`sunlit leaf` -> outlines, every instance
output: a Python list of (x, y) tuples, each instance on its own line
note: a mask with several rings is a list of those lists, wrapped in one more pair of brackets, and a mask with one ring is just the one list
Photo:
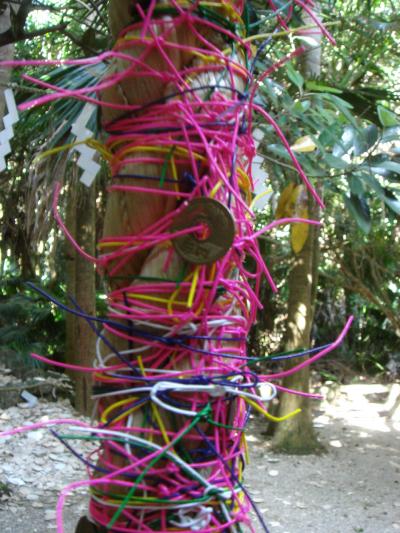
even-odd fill
[(278, 202), (275, 215), (276, 219), (292, 216), (294, 211), (294, 206), (296, 199), (296, 185), (294, 182), (290, 182), (282, 191), (280, 196)]
[(395, 113), (394, 113), (390, 110), (384, 106), (378, 105), (377, 110), (380, 122), (385, 127), (399, 126), (399, 122), (398, 118)]
[(309, 135), (298, 138), (295, 142), (291, 147), (292, 151), (301, 153), (305, 153), (314, 151), (317, 147), (315, 143), (312, 138)]
[[(305, 223), (294, 223), (291, 228), (291, 245), (292, 249), (296, 254), (300, 253), (304, 246), (307, 240), (309, 233), (309, 224)], [(300, 212), (298, 216), (301, 218), (308, 218), (308, 209), (304, 207)]]

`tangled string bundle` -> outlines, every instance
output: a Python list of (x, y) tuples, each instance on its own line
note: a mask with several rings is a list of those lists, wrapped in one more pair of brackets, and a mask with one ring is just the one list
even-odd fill
[[(145, 9), (142, 2), (133, 3), (132, 23), (126, 27), (113, 26), (119, 33), (114, 49), (96, 58), (64, 62), (83, 66), (106, 61), (109, 71), (97, 86), (71, 91), (28, 78), (52, 93), (21, 105), (21, 109), (69, 96), (102, 107), (102, 125), (108, 136), (105, 146), (96, 145), (109, 163), (112, 179), (99, 258), (93, 258), (79, 250), (103, 274), (109, 289), (107, 318), (90, 317), (78, 309), (69, 309), (90, 323), (98, 335), (96, 360), (93, 369), (63, 365), (93, 374), (98, 424), (93, 426), (67, 421), (51, 421), (46, 425), (72, 426), (69, 431), (54, 432), (72, 451), (75, 438), (98, 442), (97, 452), (82, 460), (87, 466), (89, 479), (64, 488), (58, 504), (58, 531), (63, 531), (62, 514), (64, 500), (71, 491), (82, 486), (90, 486), (90, 517), (94, 524), (116, 532), (187, 531), (213, 532), (253, 530), (248, 514), (253, 503), (241, 481), (246, 453), (244, 432), (252, 407), (274, 421), (265, 406), (281, 387), (275, 382), (334, 349), (341, 341), (349, 322), (339, 339), (293, 369), (273, 375), (257, 375), (248, 365), (262, 358), (247, 356), (246, 340), (260, 308), (259, 289), (264, 275), (275, 291), (275, 286), (258, 248), (257, 236), (278, 224), (298, 221), (294, 219), (277, 220), (261, 230), (254, 232), (252, 161), (255, 151), (252, 135), (252, 117), (256, 112), (276, 128), (305, 184), (321, 204), (279, 129), (268, 113), (254, 102), (258, 82), (302, 49), (297, 50), (256, 79), (254, 58), (246, 30), (246, 7), (243, 2), (152, 2)], [(76, 248), (57, 210), (60, 185), (54, 197), (54, 214)], [(258, 385), (268, 382), (267, 393), (260, 397)], [(311, 2), (295, 2), (310, 12)], [(246, 267), (249, 257), (255, 268)], [(283, 27), (288, 22), (278, 16)]]

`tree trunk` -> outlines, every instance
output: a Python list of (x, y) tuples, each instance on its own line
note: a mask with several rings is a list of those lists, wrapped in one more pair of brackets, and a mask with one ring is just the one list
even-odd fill
[[(3, 128), (3, 118), (6, 110), (5, 107), (5, 101), (4, 92), (9, 82), (11, 72), (9, 68), (4, 68), (0, 66), (0, 127)], [(7, 31), (10, 27), (11, 23), (10, 18), (10, 7), (4, 4), (3, 6), (0, 6), (0, 33)], [(12, 60), (14, 56), (14, 45), (8, 45), (6, 46), (0, 47), (0, 61)], [(1, 239), (0, 250), (0, 276), (2, 277), (3, 273), (4, 263), (7, 251), (6, 239)]]
[[(77, 193), (76, 210), (76, 223), (80, 229), (77, 233), (77, 241), (81, 248), (91, 255), (95, 255), (96, 190), (94, 185), (89, 188), (78, 182), (76, 189)], [(76, 305), (88, 315), (94, 316), (96, 312), (95, 270), (94, 265), (78, 254), (75, 254), (75, 297)], [(85, 366), (91, 366), (95, 356), (95, 349), (96, 335), (84, 319), (75, 320), (73, 363)], [(92, 382), (90, 374), (78, 373), (75, 377), (75, 406), (80, 413), (90, 414), (92, 410), (91, 391)]]
[[(295, 255), (293, 267), (288, 277), (288, 288), (289, 292), (287, 326), (284, 342), (286, 351), (301, 350), (307, 348), (310, 344), (310, 337), (314, 313), (317, 279), (318, 257), (318, 227), (311, 226), (307, 240), (302, 250)], [(309, 400), (301, 396), (284, 393), (281, 398), (279, 408), (279, 416), (283, 416), (299, 408), (303, 410), (298, 415), (277, 424), (272, 444), (275, 450), (299, 454), (313, 453), (320, 448), (313, 427)], [(309, 392), (310, 369), (307, 367), (283, 379), (283, 386), (290, 389)], [(285, 366), (285, 370), (291, 369), (305, 359), (288, 360)], [(318, 211), (314, 205), (310, 207), (311, 218), (315, 219)], [(314, 201), (308, 197), (308, 203), (310, 204)]]
[[(317, 290), (319, 255), (319, 230), (317, 226), (310, 226), (307, 240), (303, 248), (298, 254), (294, 254), (294, 263), (288, 279), (288, 308), (287, 327), (284, 340), (285, 351), (300, 350), (310, 347), (311, 334)], [(309, 400), (298, 395), (283, 393), (279, 405), (279, 416), (283, 416), (299, 408), (303, 410), (298, 415), (278, 424), (275, 430), (272, 446), (275, 450), (290, 453), (303, 454), (312, 453), (321, 448), (314, 431)], [(320, 29), (316, 27), (306, 33), (315, 40), (315, 44), (307, 45), (308, 49), (302, 56), (300, 66), (305, 79), (319, 77), (321, 67), (321, 36)], [(310, 369), (307, 367), (283, 379), (283, 386), (289, 389), (309, 392)], [(319, 220), (319, 208), (308, 194), (307, 200), (310, 218)], [(305, 359), (295, 359), (286, 361), (285, 370), (291, 369)], [(313, 19), (305, 12), (302, 19), (305, 25), (314, 24)], [(319, 5), (315, 2), (313, 8), (315, 15), (319, 17)]]
[[(4, 115), (5, 109), (5, 104), (4, 91), (9, 83), (11, 72), (10, 68), (5, 68), (0, 66), (0, 119), (2, 120)], [(0, 4), (0, 34), (5, 32), (9, 29), (11, 25), (10, 12), (10, 6), (5, 3)], [(15, 45), (11, 44), (0, 47), (0, 61), (5, 61), (12, 60), (14, 56), (14, 46)]]
[[(77, 193), (77, 177), (75, 172), (71, 171), (68, 177), (68, 189), (66, 205), (66, 224), (73, 238), (76, 239), (77, 233), (77, 219), (76, 215)], [(77, 252), (68, 239), (64, 239), (65, 252), (65, 274), (66, 292), (68, 296), (76, 299), (76, 272)], [(66, 336), (65, 351), (66, 363), (73, 363), (76, 359), (76, 317), (71, 313), (66, 313), (65, 318), (65, 332)], [(76, 373), (71, 371), (70, 375), (72, 379), (75, 379)]]
[[(190, 463), (194, 473), (196, 468), (200, 475), (209, 476), (208, 470), (197, 457), (199, 434), (204, 436), (211, 451), (221, 449), (222, 444), (229, 443), (233, 450), (226, 462), (230, 466), (209, 466), (221, 476), (241, 476), (242, 463), (235, 455), (240, 436), (235, 427), (245, 413), (244, 403), (241, 398), (233, 400), (226, 415), (226, 421), (217, 429), (201, 414), (202, 423), (181, 411), (171, 414), (171, 409), (160, 406), (150, 394), (151, 402), (139, 403), (134, 388), (141, 389), (142, 382), (134, 372), (140, 369), (143, 376), (153, 372), (174, 372), (178, 376), (195, 370), (200, 374), (207, 366), (200, 356), (185, 348), (169, 346), (164, 337), (169, 328), (176, 337), (180, 332), (180, 311), (174, 299), (179, 286), (179, 299), (187, 298), (185, 306), (195, 315), (198, 304), (189, 303), (190, 295), (186, 288), (182, 289), (176, 281), (185, 268), (194, 279), (196, 270), (209, 282), (213, 281), (212, 266), (202, 264), (198, 268), (180, 257), (170, 244), (155, 240), (151, 247), (136, 253), (127, 246), (120, 257), (107, 252), (107, 245), (122, 247), (125, 240), (131, 241), (133, 250), (140, 235), (158, 233), (153, 225), (177, 209), (181, 194), (185, 195), (187, 185), (180, 183), (187, 171), (207, 173), (207, 153), (199, 139), (190, 133), (204, 162), (204, 169), (191, 159), (192, 148), (188, 137), (189, 150), (183, 151), (177, 160), (178, 170), (164, 155), (164, 147), (149, 129), (150, 141), (139, 139), (134, 123), (130, 132), (117, 143), (110, 144), (113, 157), (110, 166), (113, 177), (113, 186), (108, 192), (104, 229), (104, 237), (100, 243), (102, 272), (107, 277), (109, 314), (113, 319), (112, 326), (106, 324), (104, 336), (109, 344), (99, 343), (99, 360), (106, 361), (107, 366), (124, 362), (128, 372), (133, 364), (134, 370), (125, 374), (131, 381), (122, 379), (118, 389), (111, 379), (109, 386), (116, 394), (102, 393), (96, 409), (107, 422), (108, 430), (117, 427), (119, 432), (145, 439), (150, 443), (168, 449), (172, 447), (175, 455)], [(152, 32), (164, 31), (166, 44), (164, 50), (138, 42), (125, 47), (124, 52), (136, 59), (146, 52), (145, 62), (150, 74), (139, 76), (132, 67), (132, 77), (121, 77), (118, 82), (105, 87), (100, 96), (104, 103), (143, 105), (140, 116), (146, 117), (146, 106), (164, 99), (169, 103), (171, 93), (176, 89), (174, 83), (152, 74), (170, 68), (171, 79), (177, 71), (175, 83), (182, 77), (186, 83), (215, 84), (216, 80), (212, 71), (206, 74), (197, 66), (195, 54), (187, 50), (204, 46), (203, 41), (210, 41), (209, 52), (216, 46), (222, 48), (226, 45), (218, 33), (199, 23), (194, 25), (196, 31), (181, 21), (166, 33), (169, 20), (168, 15), (150, 27)], [(183, 525), (186, 520), (174, 508), (164, 504), (167, 495), (176, 492), (174, 469), (170, 480), (147, 473), (148, 468), (135, 459), (135, 455), (145, 457), (146, 450), (138, 452), (129, 446), (119, 450), (109, 439), (100, 448), (98, 467), (113, 471), (129, 467), (129, 477), (118, 474), (117, 478), (132, 483), (132, 476), (137, 480), (129, 492), (126, 486), (105, 487), (104, 497), (91, 498), (89, 515), (99, 524), (134, 530), (163, 531), (172, 527), (178, 518)], [(109, 4), (110, 24), (114, 37), (125, 27), (129, 26), (132, 0), (111, 0)], [(171, 127), (171, 139), (166, 144), (172, 153), (179, 147), (188, 131), (184, 114), (178, 118), (166, 104), (167, 130)], [(109, 496), (132, 498), (135, 490), (135, 497), (155, 497), (162, 500), (159, 506), (137, 505), (125, 514), (122, 504), (118, 515), (109, 504)], [(232, 84), (235, 90), (244, 90), (243, 80), (236, 72), (228, 70), (217, 78), (220, 83)], [(206, 528), (212, 513), (216, 520), (237, 520), (226, 510), (226, 516), (220, 517), (217, 498), (213, 496), (208, 501)], [(124, 114), (117, 108), (102, 106), (102, 124), (112, 124)], [(206, 320), (208, 304), (213, 312), (214, 299), (207, 300), (209, 290), (204, 295), (204, 306), (198, 307), (201, 321)], [(192, 410), (199, 413), (204, 410), (204, 402), (194, 390)], [(213, 416), (219, 416), (224, 399), (218, 398), (209, 403)], [(109, 73), (121, 72), (126, 66), (120, 59), (110, 62)], [(162, 460), (160, 475), (168, 474), (171, 462), (158, 453), (156, 461)], [(216, 336), (222, 338), (219, 348), (229, 350), (233, 343), (216, 328)], [(140, 31), (135, 27), (125, 33), (126, 42), (138, 38)], [(162, 188), (170, 195), (158, 193), (159, 183), (152, 181), (155, 177), (166, 178)], [(132, 191), (117, 189), (128, 181), (130, 186), (148, 189)], [(203, 341), (200, 335), (195, 342), (205, 350), (213, 342)], [(222, 307), (233, 308), (233, 304), (218, 295)], [(171, 119), (176, 120), (181, 137), (175, 135), (175, 126), (169, 126)], [(197, 316), (193, 318), (194, 332), (201, 331)], [(178, 401), (189, 402), (177, 386)], [(147, 302), (156, 302), (150, 306), (154, 317), (148, 317)], [(156, 157), (149, 157), (147, 146), (155, 150)], [(183, 470), (176, 475), (178, 481), (188, 474)], [(175, 441), (175, 435), (182, 427), (186, 431)], [(207, 97), (200, 90), (195, 96), (200, 100)], [(195, 71), (186, 79), (185, 70), (191, 68)], [(120, 405), (125, 406), (128, 400), (130, 409), (116, 410)], [(80, 357), (78, 364), (88, 366), (84, 359)], [(201, 116), (196, 105), (192, 112)], [(192, 486), (189, 478), (184, 488)], [(190, 512), (204, 513), (204, 508)], [(78, 295), (79, 287), (77, 275), (76, 289)], [(78, 217), (79, 228), (84, 222)], [(165, 231), (171, 232), (170, 222)], [(232, 508), (237, 499), (232, 497)], [(221, 192), (225, 185), (221, 179)], [(77, 266), (77, 271), (80, 276), (81, 267)], [(240, 305), (235, 312), (241, 314)], [(164, 283), (159, 289), (159, 279)], [(228, 266), (226, 276), (231, 274)], [(163, 313), (166, 318), (158, 318)], [(85, 283), (85, 296), (88, 289)]]

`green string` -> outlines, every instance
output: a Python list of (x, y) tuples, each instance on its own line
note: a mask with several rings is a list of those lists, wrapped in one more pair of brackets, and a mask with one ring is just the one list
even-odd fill
[(114, 514), (112, 518), (106, 527), (109, 529), (114, 525), (136, 491), (138, 485), (143, 479), (149, 470), (159, 461), (163, 458), (166, 452), (170, 449), (184, 437), (202, 418), (207, 418), (211, 411), (211, 407), (208, 403), (207, 406), (195, 416), (192, 422), (181, 435), (170, 442), (159, 455), (154, 458), (143, 471), (137, 479), (135, 483), (129, 491), (118, 509)]
[(237, 431), (244, 432), (245, 428), (237, 427), (231, 425), (227, 425), (222, 423), (220, 423), (214, 420), (210, 417), (208, 419), (207, 417), (207, 422), (215, 426), (220, 427), (226, 429), (233, 430)]
[(176, 147), (177, 146), (173, 145), (167, 155), (164, 161), (161, 171), (160, 181), (159, 184), (160, 188), (164, 187), (168, 167), (170, 163), (174, 153)]

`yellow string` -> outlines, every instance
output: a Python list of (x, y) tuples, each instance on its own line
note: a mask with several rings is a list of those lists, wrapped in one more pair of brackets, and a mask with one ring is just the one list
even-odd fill
[[(163, 422), (158, 409), (156, 405), (152, 402), (151, 404), (154, 417), (155, 417), (159, 427), (164, 440), (166, 444), (170, 445), (170, 440)], [(139, 356), (138, 359), (138, 365), (144, 377), (146, 376), (145, 370), (141, 356)], [(151, 432), (150, 437), (150, 442), (154, 441), (153, 440), (153, 435)]]
[(135, 245), (142, 244), (142, 242), (138, 241), (110, 241), (108, 242), (102, 242), (97, 244), (97, 248), (100, 249), (117, 246), (123, 246), (137, 244)]
[[(291, 28), (287, 30), (283, 30), (279, 32), (269, 33), (264, 33), (250, 36), (242, 40), (245, 42), (251, 42), (255, 40), (271, 38), (277, 38), (288, 35), (301, 32), (305, 30), (317, 28), (315, 24), (310, 24), (308, 25), (300, 26), (295, 28)], [(328, 22), (324, 23), (324, 26), (328, 26), (340, 24), (340, 21), (334, 21), (332, 22)]]
[[(182, 288), (181, 286), (178, 286), (176, 290), (172, 293), (167, 303), (167, 310), (170, 315), (174, 315), (173, 309), (173, 305)], [(189, 273), (184, 279), (183, 281), (185, 282), (190, 281), (191, 277), (192, 277), (193, 273)], [(179, 319), (175, 318), (174, 317), (174, 321), (179, 321)], [(185, 302), (184, 305), (187, 305), (187, 302)]]
[[(175, 181), (174, 186), (175, 191), (179, 193), (179, 186), (178, 188), (179, 177), (177, 169), (174, 155), (172, 155), (170, 159), (170, 164), (172, 172), (172, 176), (174, 180)], [(175, 152), (176, 146), (173, 147), (174, 152)]]
[(68, 151), (75, 147), (80, 145), (85, 144), (93, 148), (97, 151), (104, 157), (110, 160), (111, 154), (102, 143), (91, 138), (88, 138), (82, 141), (70, 143), (47, 150), (41, 153), (35, 157), (34, 162), (41, 161), (41, 160), (64, 151)]
[(273, 191), (271, 188), (261, 193), (256, 196), (255, 197), (251, 203), (250, 208), (252, 209), (255, 203), (262, 198), (267, 195), (271, 194)]
[(210, 198), (214, 198), (216, 194), (223, 184), (222, 181), (219, 181), (213, 188), (210, 193)]
[[(133, 293), (127, 293), (127, 296), (136, 299), (140, 300), (155, 301), (153, 302), (168, 304), (170, 301), (170, 299), (163, 298), (145, 294)], [(182, 301), (175, 301), (174, 303), (177, 305), (186, 306), (186, 302)]]
[(247, 397), (244, 397), (245, 401), (254, 407), (256, 410), (262, 414), (268, 419), (275, 422), (281, 422), (290, 418), (296, 415), (302, 411), (302, 409), (297, 409), (290, 413), (281, 417), (276, 417), (270, 414), (257, 403), (253, 400)]
[[(170, 153), (171, 148), (160, 146), (137, 146), (131, 147), (127, 146), (115, 159), (122, 159), (126, 158), (126, 155), (130, 153), (141, 152), (156, 152), (166, 154)], [(189, 156), (189, 150), (183, 147), (175, 146), (175, 154), (185, 156)], [(201, 161), (205, 161), (206, 157), (196, 152), (191, 152), (194, 158)], [(119, 145), (127, 143), (125, 139), (117, 140), (111, 145), (113, 149)]]
[[(131, 397), (126, 399), (118, 401), (107, 407), (102, 414), (101, 418), (101, 422), (106, 423), (108, 421), (107, 417), (112, 411), (121, 406), (123, 406), (134, 401), (138, 399), (134, 397)], [(123, 413), (113, 420), (113, 422), (117, 422), (121, 420), (134, 412), (142, 407), (142, 405), (138, 405), (133, 407), (127, 411)]]
[[(249, 464), (250, 462), (249, 450), (247, 441), (245, 433), (243, 431), (241, 438), (241, 443), (243, 447), (244, 455), (246, 464)], [(241, 463), (240, 464), (241, 466)]]
[(193, 280), (190, 289), (187, 302), (187, 307), (190, 308), (193, 306), (193, 303), (198, 282), (200, 270), (200, 266), (197, 266), (194, 271), (193, 276)]

